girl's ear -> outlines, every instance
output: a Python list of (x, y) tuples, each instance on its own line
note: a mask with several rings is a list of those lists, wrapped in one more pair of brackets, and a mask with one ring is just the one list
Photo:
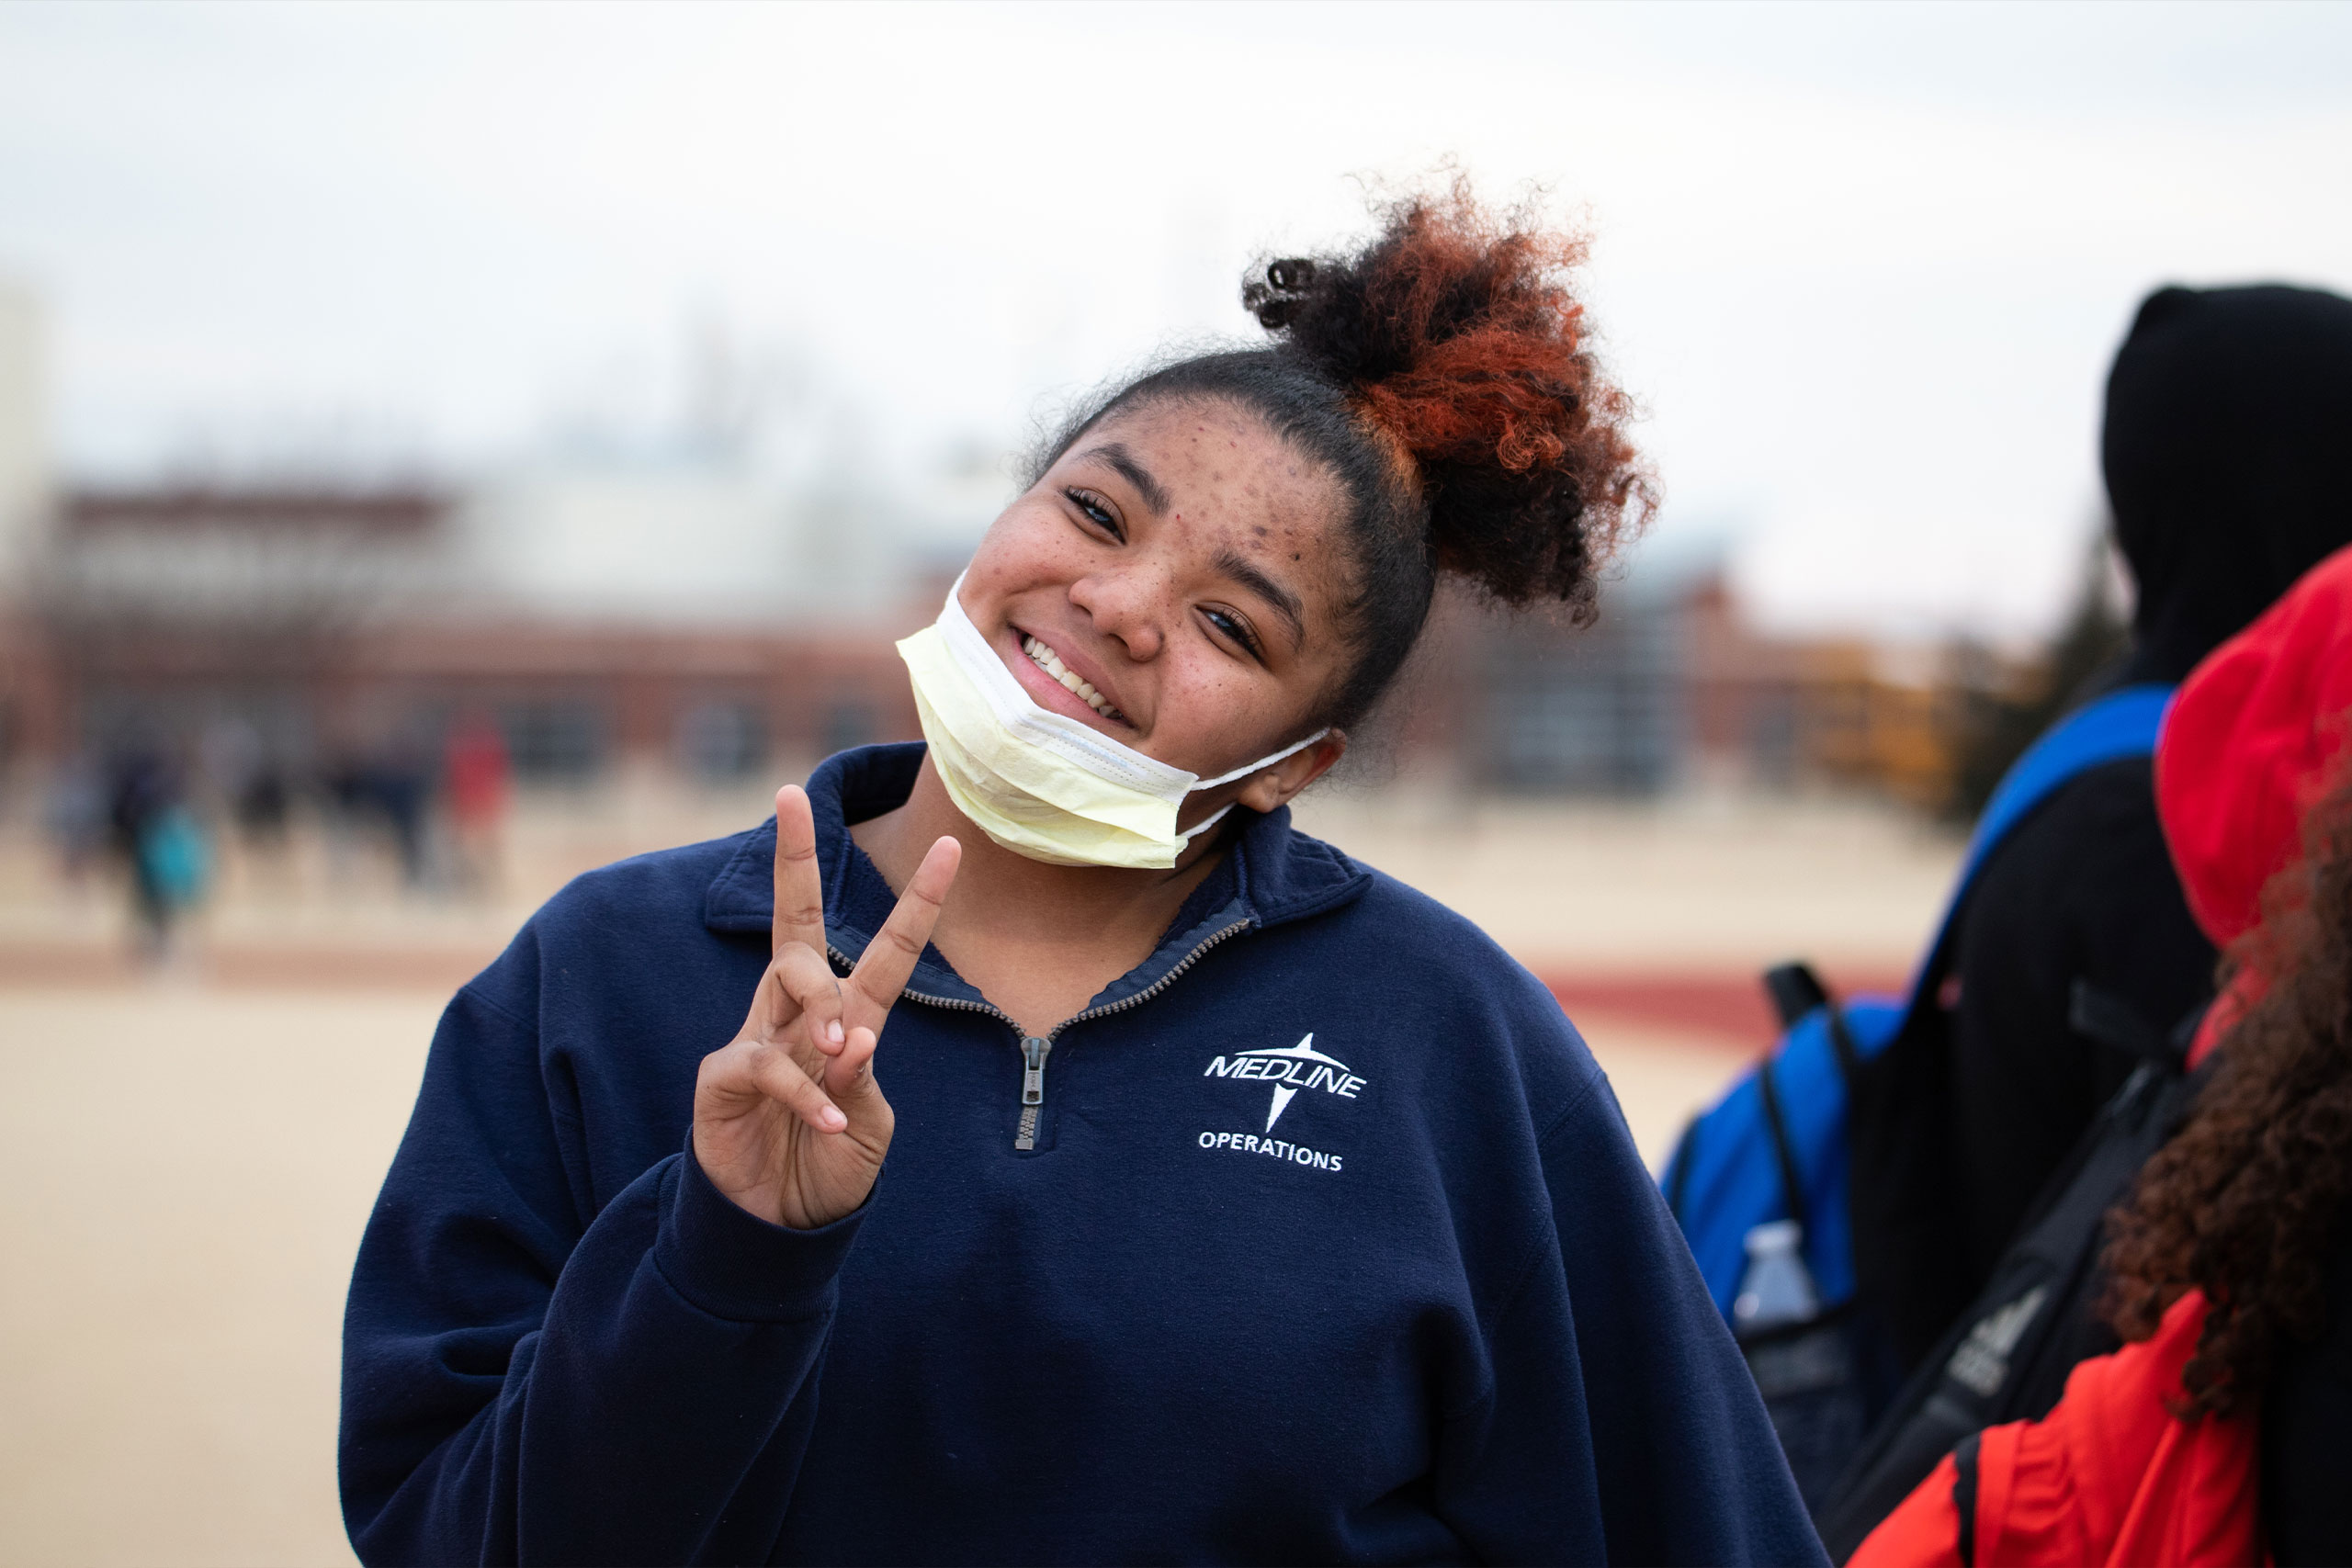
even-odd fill
[(1258, 773), (1246, 781), (1235, 798), (1238, 803), (1261, 814), (1270, 813), (1289, 802), (1338, 762), (1348, 749), (1348, 739), (1344, 732), (1334, 728), (1315, 743)]

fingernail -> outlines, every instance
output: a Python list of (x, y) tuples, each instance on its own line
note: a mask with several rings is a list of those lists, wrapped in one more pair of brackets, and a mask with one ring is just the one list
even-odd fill
[(820, 1121), (830, 1129), (838, 1130), (846, 1126), (846, 1117), (836, 1108), (828, 1105), (821, 1112)]
[(845, 1039), (843, 1028), (840, 1021), (836, 1020), (827, 1022), (826, 1032), (828, 1040), (834, 1044), (843, 1043)]

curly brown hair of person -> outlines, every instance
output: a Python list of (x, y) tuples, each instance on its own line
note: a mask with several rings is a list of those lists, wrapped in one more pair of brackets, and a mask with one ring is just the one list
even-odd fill
[(2168, 1306), (2194, 1286), (2210, 1303), (2196, 1353), (2184, 1369), (2183, 1416), (2242, 1410), (2266, 1387), (2282, 1339), (2309, 1340), (2324, 1332), (2327, 1314), (2324, 1275), (2352, 1194), (2352, 773), (2339, 770), (2335, 786), (2304, 818), (2302, 859), (2265, 887), (2261, 924), (2231, 952), (2231, 972), (2268, 977), (2267, 987), (2219, 1040), (2220, 1062), (2182, 1130), (2144, 1167), (2128, 1201), (2109, 1216), (2105, 1316), (2127, 1342), (2149, 1338)]

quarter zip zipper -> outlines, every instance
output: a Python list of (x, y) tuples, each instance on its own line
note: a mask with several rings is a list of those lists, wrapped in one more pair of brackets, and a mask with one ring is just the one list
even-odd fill
[(1014, 1146), (1016, 1150), (1034, 1150), (1036, 1126), (1044, 1100), (1044, 1067), (1053, 1043), (1052, 1038), (1030, 1036), (1023, 1038), (1021, 1044), (1024, 1061), (1021, 1109)]
[[(1057, 1038), (1071, 1025), (1131, 1009), (1159, 995), (1211, 948), (1248, 928), (1251, 922), (1247, 916), (1206, 936), (1150, 986), (1121, 1000), (1083, 1010), (1061, 1021), (1042, 1036), (1029, 1036), (1016, 1021), (990, 1004), (904, 989), (903, 998), (947, 1010), (981, 1012), (1003, 1021), (1018, 1037), (1023, 1063), (1020, 1115), (1013, 1147), (1020, 1152), (1033, 1151), (1045, 1098), (1045, 1066)], [(828, 955), (843, 968), (854, 968), (854, 960), (829, 942)]]

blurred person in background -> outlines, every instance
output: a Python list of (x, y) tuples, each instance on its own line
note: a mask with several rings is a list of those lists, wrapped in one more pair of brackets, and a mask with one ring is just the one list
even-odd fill
[(233, 807), (236, 821), (249, 845), (280, 854), (286, 849), (292, 807), (292, 792), (286, 767), (277, 758), (266, 753), (236, 798)]
[(2182, 688), (2160, 743), (2154, 787), (2189, 905), (2205, 933), (2230, 952), (2231, 980), (2191, 1044), (2191, 1065), (2210, 1072), (2184, 1126), (2148, 1163), (2109, 1224), (2107, 1315), (2127, 1348), (2078, 1364), (2047, 1419), (1992, 1427), (1966, 1440), (1856, 1552), (1857, 1568), (1922, 1563), (2352, 1563), (2352, 550), (2312, 570), (2283, 602), (2209, 659)]
[[(2084, 1037), (2069, 1022), (2077, 981), (2130, 1006), (2161, 1034), (2174, 1029), (2209, 996), (2215, 953), (2185, 901), (2158, 820), (2147, 758), (2098, 766), (2061, 787), (1991, 853), (1962, 916), (1951, 1008), (1951, 1164), (1957, 1235), (1955, 1279), (1922, 1284), (1938, 1297), (1907, 1320), (1948, 1323), (1982, 1286), (2036, 1197), (2135, 1065), (2134, 1057)], [(2211, 289), (2162, 288), (2144, 300), (2110, 371), (2101, 452), (2118, 544), (2136, 585), (2132, 649), (2079, 700), (2129, 685), (2174, 685), (2217, 645), (2260, 615), (2301, 573), (2352, 537), (2352, 300), (2317, 290), (2267, 286)]]
[(284, 850), (290, 803), (286, 775), (270, 745), (250, 721), (232, 716), (207, 728), (202, 744), (206, 773), (248, 848), (274, 853)]
[(435, 740), (421, 723), (413, 719), (396, 729), (387, 743), (365, 760), (362, 773), (366, 801), (383, 818), (405, 886), (413, 889), (426, 888), (435, 879), (432, 811), (441, 760)]
[(383, 832), (403, 884), (413, 889), (426, 886), (432, 870), (430, 811), (439, 759), (412, 724), (396, 728), (383, 725), (365, 727), (339, 739), (322, 773), (321, 784), (330, 806), (334, 830), (331, 840), (337, 861), (348, 860), (351, 842), (374, 829)]
[(156, 962), (169, 956), (174, 930), (180, 917), (201, 899), (210, 874), (209, 842), (188, 801), (180, 767), (160, 746), (135, 743), (118, 754), (110, 771), (108, 821), (115, 851), (125, 868), (138, 946), (143, 955)]
[(456, 879), (459, 886), (477, 892), (494, 885), (501, 858), (503, 828), (511, 793), (511, 766), (503, 735), (488, 715), (475, 708), (465, 713), (451, 728), (446, 741), (443, 763), (443, 791), (453, 840)]
[(237, 813), (237, 806), (259, 767), (264, 743), (254, 725), (240, 716), (231, 715), (217, 718), (204, 727), (198, 748), (203, 778), (215, 798), (225, 806), (233, 818)]
[(287, 772), (271, 744), (250, 720), (232, 714), (206, 727), (199, 748), (210, 801), (217, 802), (225, 827), (233, 827), (236, 845), (241, 852), (240, 872), (248, 882), (285, 886), (292, 870), (289, 836), (291, 801)]
[(1331, 766), (1417, 641), (1442, 572), (1511, 603), (1591, 607), (1597, 571), (1651, 502), (1566, 280), (1577, 242), (1483, 211), (1460, 192), (1397, 206), (1357, 254), (1273, 263), (1244, 293), (1272, 344), (1180, 360), (1120, 389), (1050, 443), (927, 630), (903, 642), (926, 741), (837, 754), (753, 831), (624, 863), (572, 883), (450, 1007), (356, 1267), (347, 1314), (341, 1482), (352, 1540), (368, 1562), (1466, 1561), (1804, 1563), (1822, 1557), (1755, 1390), (1591, 1056), (1544, 987), (1463, 919), (1292, 828), (1287, 804)]

